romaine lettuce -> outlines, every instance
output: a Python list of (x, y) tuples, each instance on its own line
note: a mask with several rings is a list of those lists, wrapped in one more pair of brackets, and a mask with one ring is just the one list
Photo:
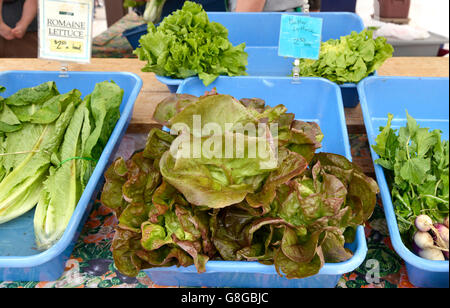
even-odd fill
[[(123, 95), (123, 90), (114, 83), (104, 82), (96, 84), (93, 92), (77, 107), (66, 131), (60, 148), (53, 159), (60, 163), (49, 168), (50, 174), (46, 180), (36, 210), (34, 218), (34, 226), (37, 245), (39, 249), (47, 249), (57, 242), (63, 234), (70, 220), (83, 191), (94, 169), (96, 160), (98, 160), (120, 115), (119, 110)], [(90, 118), (93, 118), (92, 124)]]
[(5, 99), (0, 97), (0, 223), (4, 223), (21, 215), (30, 210), (38, 203), (34, 218), (36, 242), (39, 249), (46, 249), (53, 245), (63, 234), (83, 191), (120, 115), (119, 110), (123, 95), (123, 90), (112, 82), (103, 82), (96, 85), (94, 91), (81, 100), (81, 93), (76, 89), (60, 95), (54, 82), (47, 82), (35, 87), (22, 89)]

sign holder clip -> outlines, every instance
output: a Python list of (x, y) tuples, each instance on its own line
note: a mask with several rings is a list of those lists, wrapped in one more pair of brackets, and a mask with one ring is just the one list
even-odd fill
[(293, 82), (291, 82), (297, 84), (301, 83), (300, 80), (300, 59), (296, 58), (294, 61), (293, 74)]
[[(301, 59), (297, 58), (294, 60), (293, 75), (293, 83), (297, 84), (301, 83), (300, 80), (300, 60)], [(305, 0), (305, 2), (302, 6), (302, 12), (307, 14), (309, 15), (310, 10), (309, 12), (310, 7), (309, 2), (308, 0)]]
[(60, 72), (59, 77), (66, 78), (70, 76), (68, 74), (69, 70), (69, 66), (68, 62), (61, 62)]
[(319, 59), (320, 55), (321, 40), (322, 34), (323, 19), (310, 16), (309, 11), (310, 7), (308, 1), (305, 1), (302, 8), (304, 14), (300, 15), (296, 14), (294, 15), (284, 14), (281, 16), (280, 35), (278, 51), (278, 55), (281, 57), (292, 58), (294, 59), (292, 70), (293, 82), (299, 84), (302, 70), (300, 66), (304, 64), (301, 59)]

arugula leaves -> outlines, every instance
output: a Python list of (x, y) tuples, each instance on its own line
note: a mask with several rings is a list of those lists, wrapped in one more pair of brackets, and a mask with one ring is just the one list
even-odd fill
[(376, 139), (377, 144), (373, 146), (374, 151), (381, 157), (375, 162), (387, 170), (388, 181), (392, 191), (392, 196), (401, 234), (406, 234), (413, 229), (414, 221), (418, 215), (425, 214), (429, 216), (436, 222), (442, 222), (449, 212), (449, 141), (441, 141), (441, 133), (438, 129), (431, 131), (427, 128), (420, 127), (414, 118), (407, 113), (407, 124), (397, 131), (391, 128), (394, 116), (389, 113), (387, 126), (380, 129), (381, 132)]

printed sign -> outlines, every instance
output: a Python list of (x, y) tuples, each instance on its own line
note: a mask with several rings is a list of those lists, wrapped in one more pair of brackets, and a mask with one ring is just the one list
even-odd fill
[(57, 60), (65, 62), (75, 62), (86, 63), (90, 62), (91, 55), (92, 35), (93, 0), (39, 0), (39, 57), (47, 59)]
[(278, 54), (283, 57), (317, 59), (319, 58), (322, 32), (323, 19), (298, 15), (292, 15), (284, 14), (281, 18), (279, 49)]

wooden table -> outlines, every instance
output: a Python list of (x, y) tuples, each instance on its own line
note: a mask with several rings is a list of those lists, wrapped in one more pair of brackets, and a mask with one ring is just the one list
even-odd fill
[[(387, 60), (383, 66), (378, 71), (379, 76), (400, 76), (423, 77), (449, 77), (449, 57), (395, 57)], [(349, 133), (365, 133), (365, 129), (360, 104), (355, 108), (347, 108), (345, 110), (348, 129)]]
[[(167, 87), (157, 81), (154, 74), (150, 73), (144, 73), (139, 70), (144, 66), (142, 62), (136, 59), (108, 59), (92, 59), (92, 64), (71, 64), (68, 70), (75, 71), (123, 71), (135, 73), (141, 77), (143, 81), (143, 87), (136, 103), (131, 123), (128, 132), (136, 133), (139, 132), (148, 132), (150, 128), (156, 124), (151, 119), (156, 105), (169, 94)], [(449, 77), (449, 58), (440, 58), (436, 57), (424, 58), (417, 58), (413, 57), (403, 58), (396, 57), (388, 60), (378, 71), (380, 76), (406, 76), (429, 77)], [(58, 62), (35, 59), (0, 59), (0, 71), (11, 70), (34, 70), (55, 71), (59, 70), (60, 66)], [(352, 134), (365, 134), (365, 129), (360, 106), (353, 108), (345, 108), (348, 131)], [(372, 162), (369, 158), (355, 161), (369, 174), (373, 174), (373, 167)]]

